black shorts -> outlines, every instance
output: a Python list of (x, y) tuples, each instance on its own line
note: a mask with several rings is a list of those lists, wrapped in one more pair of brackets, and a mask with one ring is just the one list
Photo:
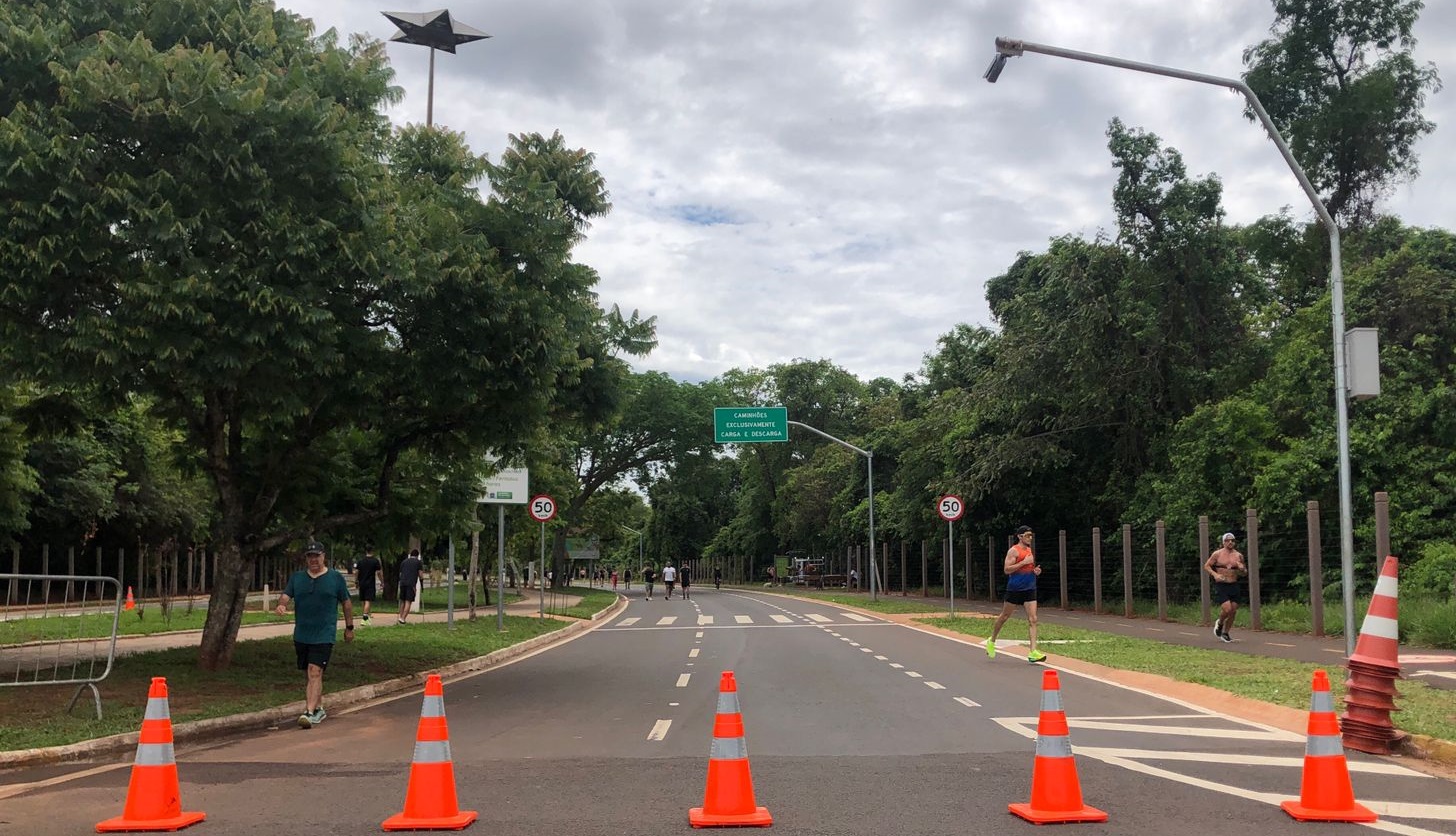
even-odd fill
[(1241, 589), (1241, 584), (1234, 582), (1214, 582), (1213, 587), (1213, 599), (1215, 604), (1221, 604), (1225, 602), (1231, 602), (1237, 605), (1240, 603)]
[(376, 588), (375, 584), (372, 580), (367, 583), (360, 584), (358, 590), (358, 597), (361, 602), (374, 601), (375, 597)]
[(405, 585), (401, 584), (399, 587), (399, 600), (403, 602), (413, 602), (415, 599), (415, 593), (416, 589), (415, 585)]
[(295, 641), (298, 669), (305, 671), (310, 664), (326, 669), (332, 653), (333, 644), (308, 644)]
[(1033, 588), (1028, 590), (1015, 590), (1007, 589), (1005, 597), (1005, 602), (1009, 604), (1018, 605), (1037, 601), (1037, 590)]

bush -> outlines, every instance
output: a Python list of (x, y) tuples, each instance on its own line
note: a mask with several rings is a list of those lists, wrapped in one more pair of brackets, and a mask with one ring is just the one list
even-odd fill
[(1402, 570), (1399, 582), (1401, 595), (1408, 592), (1420, 597), (1431, 597), (1442, 601), (1450, 599), (1456, 591), (1452, 589), (1456, 582), (1456, 545), (1448, 543), (1429, 543), (1422, 548), (1420, 558)]

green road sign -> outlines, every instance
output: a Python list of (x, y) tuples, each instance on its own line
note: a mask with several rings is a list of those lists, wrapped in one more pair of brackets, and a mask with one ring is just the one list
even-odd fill
[(715, 443), (788, 442), (788, 420), (786, 407), (772, 407), (719, 407), (714, 409)]

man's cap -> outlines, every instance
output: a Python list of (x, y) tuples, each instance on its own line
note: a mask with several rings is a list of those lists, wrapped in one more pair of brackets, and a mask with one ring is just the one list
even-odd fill
[(1015, 532), (1017, 536), (1027, 533), (1034, 533), (1031, 527), (1026, 525), (1022, 525), (1017, 528)]
[(1236, 539), (1235, 535), (1231, 532), (1226, 532), (1220, 537), (1221, 541), (1230, 540), (1234, 540)]
[(325, 553), (325, 549), (323, 545), (317, 541), (310, 541), (305, 549), (305, 554), (321, 554)]

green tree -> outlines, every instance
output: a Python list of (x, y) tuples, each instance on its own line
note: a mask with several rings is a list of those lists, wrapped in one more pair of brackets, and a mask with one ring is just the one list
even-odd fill
[(1367, 221), (1373, 217), (1374, 207), (1395, 182), (1414, 177), (1419, 169), (1414, 144), (1436, 127), (1422, 115), (1425, 97), (1441, 88), (1434, 64), (1417, 65), (1412, 56), (1414, 26), (1425, 3), (1420, 0), (1273, 0), (1276, 19), (1271, 28), (1272, 37), (1244, 51), (1245, 79), (1263, 104), (1333, 216), (1349, 221)]

